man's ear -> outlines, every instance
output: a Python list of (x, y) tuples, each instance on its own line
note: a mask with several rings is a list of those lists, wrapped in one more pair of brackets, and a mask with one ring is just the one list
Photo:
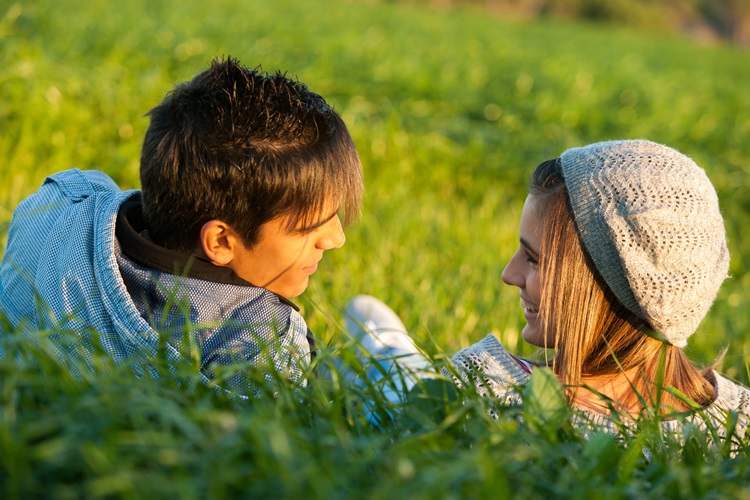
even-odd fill
[(235, 257), (235, 253), (239, 240), (237, 236), (228, 224), (220, 220), (210, 220), (201, 227), (200, 234), (200, 243), (204, 254), (214, 265), (225, 266), (229, 265)]

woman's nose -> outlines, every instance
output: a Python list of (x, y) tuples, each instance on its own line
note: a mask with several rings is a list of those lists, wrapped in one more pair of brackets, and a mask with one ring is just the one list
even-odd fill
[(515, 253), (505, 267), (501, 276), (504, 283), (511, 286), (515, 286), (522, 289), (525, 283), (523, 274), (518, 265), (522, 257), (520, 255), (520, 250)]

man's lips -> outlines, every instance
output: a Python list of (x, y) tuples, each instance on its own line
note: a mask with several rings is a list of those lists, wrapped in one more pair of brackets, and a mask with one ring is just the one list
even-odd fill
[(303, 268), (303, 272), (311, 274), (315, 273), (318, 267), (318, 265), (319, 261), (311, 265)]

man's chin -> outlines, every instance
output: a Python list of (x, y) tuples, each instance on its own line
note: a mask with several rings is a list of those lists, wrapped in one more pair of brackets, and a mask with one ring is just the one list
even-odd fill
[(292, 299), (297, 297), (301, 295), (305, 292), (308, 287), (309, 279), (305, 279), (304, 283), (300, 283), (296, 286), (278, 287), (280, 288), (274, 289), (273, 287), (269, 287), (269, 290), (287, 299)]

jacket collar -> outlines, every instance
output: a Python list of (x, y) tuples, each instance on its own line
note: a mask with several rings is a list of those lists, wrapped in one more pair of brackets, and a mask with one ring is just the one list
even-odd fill
[[(241, 278), (231, 268), (215, 265), (207, 260), (197, 256), (175, 251), (158, 245), (141, 235), (146, 228), (142, 212), (142, 203), (140, 194), (131, 197), (122, 204), (118, 213), (115, 231), (116, 237), (120, 244), (122, 251), (128, 258), (141, 265), (166, 273), (214, 282), (239, 286), (257, 287), (251, 283)], [(280, 301), (299, 311), (298, 307), (286, 298), (278, 296)]]

